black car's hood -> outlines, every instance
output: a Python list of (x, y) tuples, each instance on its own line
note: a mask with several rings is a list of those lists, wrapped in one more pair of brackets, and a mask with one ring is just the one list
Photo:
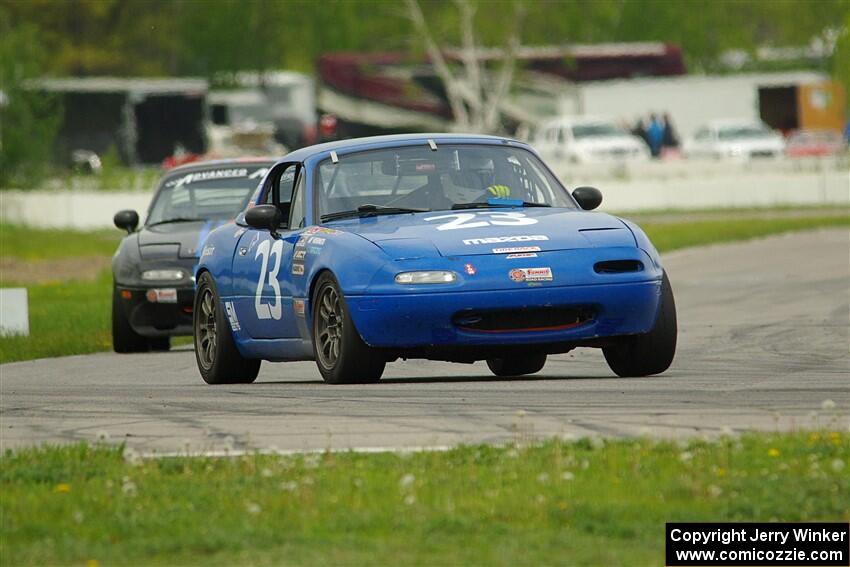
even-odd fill
[(140, 255), (143, 260), (162, 258), (199, 258), (204, 240), (209, 232), (229, 221), (219, 220), (207, 220), (205, 221), (179, 222), (162, 224), (143, 228), (139, 231), (138, 240)]

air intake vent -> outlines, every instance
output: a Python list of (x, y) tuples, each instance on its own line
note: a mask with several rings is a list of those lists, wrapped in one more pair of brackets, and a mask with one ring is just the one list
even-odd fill
[(615, 260), (611, 261), (598, 262), (594, 266), (595, 273), (605, 274), (622, 273), (637, 272), (642, 271), (644, 267), (641, 261), (635, 260)]
[(456, 313), (452, 322), (461, 329), (487, 333), (564, 330), (582, 325), (594, 319), (595, 311), (592, 306), (549, 306), (551, 307), (483, 311), (467, 310)]

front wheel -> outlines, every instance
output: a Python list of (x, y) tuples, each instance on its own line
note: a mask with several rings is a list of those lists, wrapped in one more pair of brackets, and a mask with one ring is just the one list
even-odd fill
[(547, 359), (547, 354), (532, 354), (530, 355), (500, 359), (487, 359), (487, 365), (493, 374), (500, 377), (505, 377), (518, 376), (537, 373), (543, 368)]
[(198, 367), (204, 381), (209, 384), (230, 384), (255, 382), (262, 361), (255, 359), (247, 359), (241, 356), (234, 342), (213, 278), (208, 272), (204, 272), (198, 280), (193, 311), (193, 322), (195, 355)]
[(312, 334), (314, 355), (319, 370), (325, 382), (334, 384), (378, 383), (385, 368), (386, 361), (363, 341), (353, 324), (346, 305), (335, 278), (329, 273), (324, 273), (318, 278), (312, 303)]
[(618, 344), (603, 348), (604, 356), (611, 370), (621, 377), (638, 377), (661, 373), (668, 369), (674, 358), (677, 341), (677, 321), (675, 303), (671, 285), (665, 271), (662, 281), (661, 298), (658, 315), (654, 326), (648, 333), (625, 338)]

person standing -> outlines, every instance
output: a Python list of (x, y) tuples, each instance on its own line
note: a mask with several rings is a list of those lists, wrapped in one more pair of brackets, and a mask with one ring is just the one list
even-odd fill
[(664, 130), (663, 126), (657, 115), (653, 113), (650, 118), (650, 123), (647, 129), (647, 137), (652, 157), (658, 158), (660, 154), (662, 145)]
[(663, 118), (663, 126), (662, 147), (666, 149), (674, 149), (679, 147), (679, 140), (672, 123), (669, 113), (664, 113)]

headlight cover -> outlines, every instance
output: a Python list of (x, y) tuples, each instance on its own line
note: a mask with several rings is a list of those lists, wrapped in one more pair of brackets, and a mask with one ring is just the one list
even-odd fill
[(456, 273), (451, 271), (412, 271), (410, 272), (404, 272), (400, 273), (395, 276), (395, 283), (405, 285), (428, 284), (439, 284), (452, 283), (457, 281), (458, 277)]
[(147, 270), (142, 272), (141, 276), (142, 280), (149, 281), (179, 281), (185, 278), (187, 274), (183, 269), (156, 269), (154, 270)]

